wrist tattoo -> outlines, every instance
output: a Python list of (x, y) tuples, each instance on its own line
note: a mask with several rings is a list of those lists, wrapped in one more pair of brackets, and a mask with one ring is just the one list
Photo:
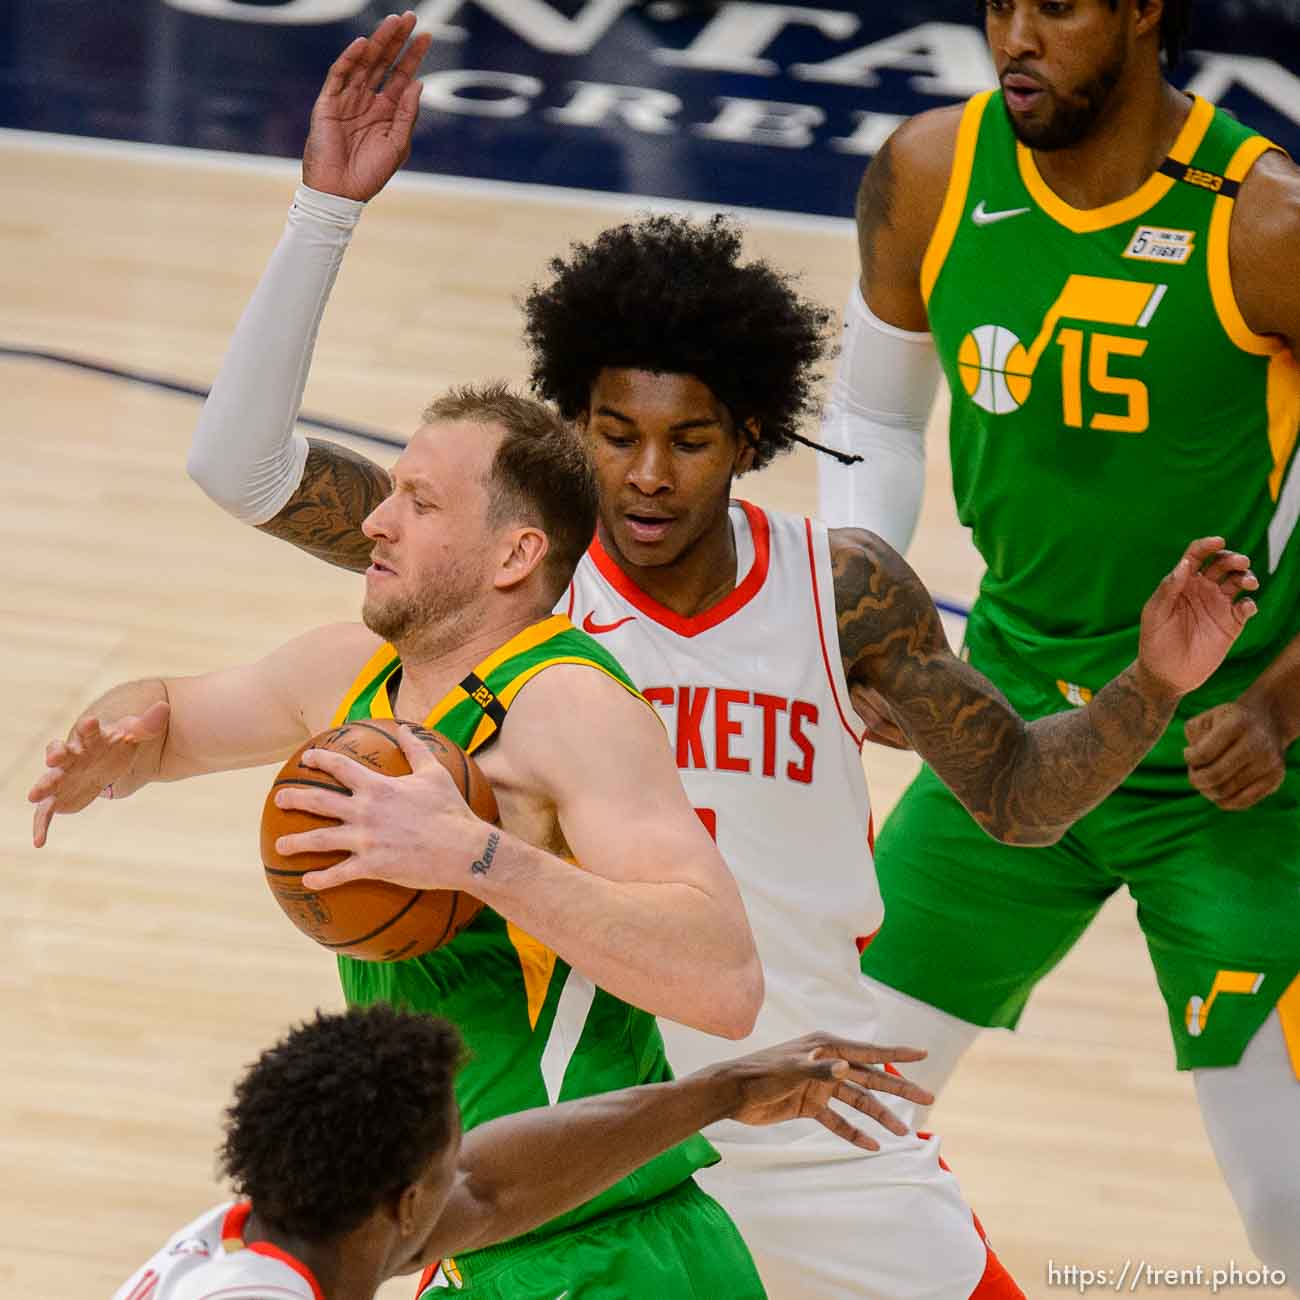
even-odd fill
[(475, 875), (485, 875), (491, 867), (501, 838), (498, 831), (494, 830), (489, 833), (482, 855), (471, 863), (471, 872)]

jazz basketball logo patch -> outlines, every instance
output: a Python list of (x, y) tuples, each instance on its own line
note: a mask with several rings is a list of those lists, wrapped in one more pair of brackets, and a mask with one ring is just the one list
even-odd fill
[(1225, 994), (1252, 995), (1258, 992), (1264, 978), (1263, 973), (1228, 970), (1219, 970), (1215, 976), (1208, 997), (1193, 996), (1189, 998), (1184, 1015), (1187, 1032), (1192, 1037), (1199, 1037), (1206, 1029), (1213, 1006), (1219, 996)]
[(1149, 425), (1149, 395), (1145, 382), (1129, 371), (1148, 348), (1148, 338), (1096, 328), (1100, 325), (1146, 331), (1167, 291), (1168, 286), (1071, 273), (1057, 298), (1046, 312), (1037, 334), (1027, 345), (1011, 330), (999, 324), (983, 324), (971, 330), (959, 344), (957, 360), (960, 383), (973, 404), (992, 415), (1007, 415), (1020, 409), (1030, 397), (1037, 368), (1049, 354), (1060, 360), (1061, 421), (1065, 426), (1128, 433), (1143, 433)]
[(1188, 261), (1194, 249), (1195, 232), (1191, 230), (1140, 226), (1135, 232), (1123, 254), (1124, 258), (1174, 265), (1183, 265)]

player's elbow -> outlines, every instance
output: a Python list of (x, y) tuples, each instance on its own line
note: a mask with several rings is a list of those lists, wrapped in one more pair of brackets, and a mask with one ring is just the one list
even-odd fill
[(1053, 846), (1062, 839), (1069, 826), (1063, 825), (1028, 825), (1021, 820), (981, 820), (982, 827), (989, 836), (1000, 843), (1014, 847), (1036, 848)]
[(209, 445), (196, 438), (187, 458), (186, 467), (189, 477), (213, 503), (237, 518), (242, 518), (245, 512), (244, 505), (239, 493), (239, 484), (233, 480), (229, 468)]
[(765, 995), (764, 975), (756, 951), (751, 950), (751, 955), (737, 968), (729, 972), (717, 991), (722, 994), (712, 1000), (712, 1013), (716, 1020), (711, 1032), (731, 1040), (743, 1039), (753, 1032)]
[(308, 452), (308, 443), (296, 433), (266, 456), (251, 459), (240, 451), (229, 434), (229, 425), (210, 414), (206, 405), (193, 439), (186, 463), (188, 475), (210, 500), (242, 523), (259, 526), (271, 520), (289, 500), (300, 485)]

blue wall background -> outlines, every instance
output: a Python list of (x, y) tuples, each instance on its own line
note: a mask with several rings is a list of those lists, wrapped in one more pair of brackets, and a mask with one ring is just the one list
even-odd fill
[[(972, 0), (895, 0), (857, 5), (700, 4), (625, 0), (428, 0), (416, 10), (437, 35), (427, 66), (425, 106), (410, 166), (417, 170), (847, 217), (865, 160), (900, 117), (965, 97), (990, 81)], [(356, 0), (6, 0), (0, 8), (0, 126), (286, 157), (299, 155), (312, 100), (329, 61), (353, 36), (372, 27), (387, 7)], [(1300, 0), (1197, 0), (1192, 50), (1173, 72), (1174, 81), (1205, 93), (1300, 156)], [(617, 96), (634, 96), (638, 111), (629, 122), (610, 105)]]

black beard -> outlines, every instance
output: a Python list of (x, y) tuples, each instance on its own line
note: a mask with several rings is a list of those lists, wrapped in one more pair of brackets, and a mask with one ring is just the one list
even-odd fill
[(1018, 120), (1004, 101), (1004, 107), (1016, 138), (1031, 149), (1047, 152), (1072, 148), (1083, 142), (1091, 133), (1108, 104), (1125, 68), (1126, 53), (1122, 45), (1113, 60), (1094, 78), (1077, 89), (1073, 98), (1076, 102), (1066, 106), (1049, 91), (1043, 92), (1052, 96), (1054, 111), (1045, 123), (1033, 127)]

